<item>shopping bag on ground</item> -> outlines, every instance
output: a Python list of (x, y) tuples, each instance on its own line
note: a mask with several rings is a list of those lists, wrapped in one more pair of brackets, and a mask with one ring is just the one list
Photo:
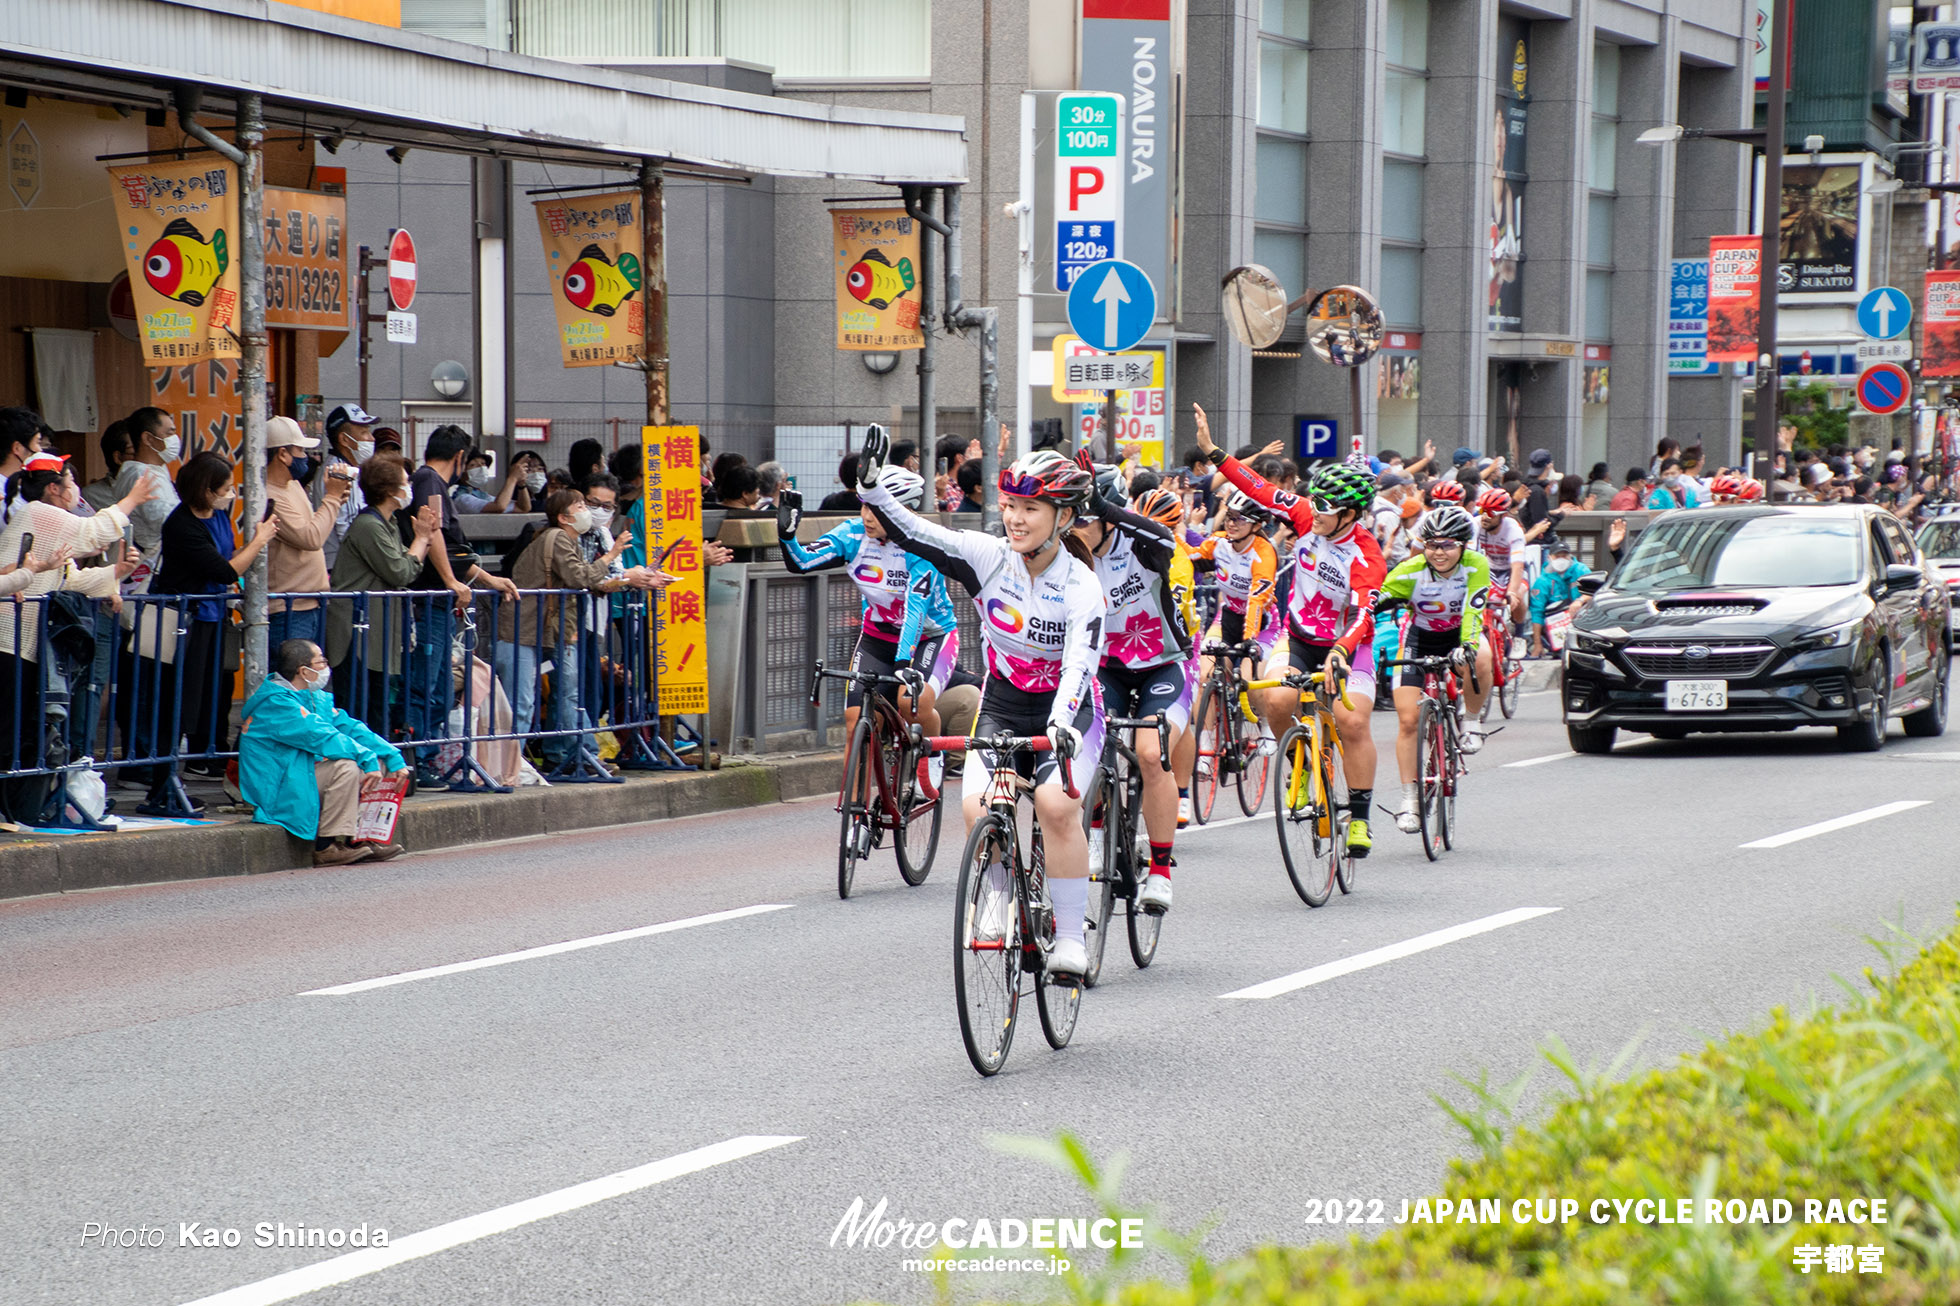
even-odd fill
[(354, 837), (357, 842), (391, 843), (409, 782), (406, 776), (370, 775), (363, 779)]

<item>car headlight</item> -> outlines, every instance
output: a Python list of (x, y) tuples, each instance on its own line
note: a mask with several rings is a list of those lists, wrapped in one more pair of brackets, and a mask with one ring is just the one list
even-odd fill
[(1588, 653), (1602, 655), (1612, 652), (1615, 643), (1610, 639), (1583, 631), (1573, 630), (1572, 635), (1572, 644), (1576, 650)]
[(1792, 652), (1803, 652), (1849, 646), (1855, 642), (1862, 621), (1855, 620), (1797, 639), (1791, 646)]

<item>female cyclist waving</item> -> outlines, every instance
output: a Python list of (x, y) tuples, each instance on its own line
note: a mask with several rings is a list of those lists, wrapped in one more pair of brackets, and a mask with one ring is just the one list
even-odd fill
[[(891, 445), (884, 428), (873, 424), (866, 433), (859, 464), (860, 496), (893, 539), (967, 588), (979, 612), (988, 673), (973, 734), (1047, 735), (1054, 750), (1032, 758), (1036, 811), (1044, 838), (1046, 883), (1056, 914), (1056, 941), (1048, 963), (1056, 973), (1080, 976), (1087, 966), (1084, 932), (1088, 895), (1088, 857), (1078, 797), (1103, 749), (1095, 676), (1103, 642), (1105, 607), (1102, 591), (1082, 543), (1068, 534), (1089, 496), (1091, 476), (1052, 450), (1032, 454), (1001, 470), (998, 487), (1005, 538), (939, 526), (905, 507), (879, 479)], [(976, 748), (967, 754), (963, 802), (968, 828), (979, 818), (991, 760)]]
[[(1375, 691), (1372, 636), (1373, 605), (1386, 570), (1379, 544), (1362, 518), (1375, 500), (1374, 479), (1358, 468), (1335, 463), (1320, 470), (1299, 497), (1275, 488), (1235, 458), (1225, 457), (1219, 465), (1222, 474), (1245, 494), (1290, 522), (1295, 530), (1294, 575), (1286, 613), (1288, 652), (1286, 667), (1275, 661), (1268, 673), (1319, 671), (1323, 666), (1337, 675), (1345, 674), (1351, 708), (1337, 702), (1333, 710), (1341, 739), (1350, 799), (1349, 856), (1365, 857), (1372, 847), (1368, 822), (1376, 757), (1370, 722)], [(1274, 735), (1283, 734), (1299, 705), (1298, 693), (1283, 688), (1266, 693), (1262, 705)], [(1203, 409), (1194, 404), (1199, 448), (1217, 454)]]

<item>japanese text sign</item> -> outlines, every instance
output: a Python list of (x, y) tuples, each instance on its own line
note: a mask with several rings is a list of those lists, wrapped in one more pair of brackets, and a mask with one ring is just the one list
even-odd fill
[(698, 426), (646, 426), (642, 428), (643, 490), (638, 524), (650, 563), (679, 578), (672, 584), (649, 595), (659, 713), (664, 716), (705, 713), (709, 708), (706, 633), (705, 559), (702, 544), (702, 490)]
[(203, 159), (152, 162), (108, 168), (118, 235), (123, 243), (146, 364), (165, 366), (239, 356), (240, 243), (237, 170), (226, 161)]
[(832, 211), (837, 349), (855, 351), (892, 351), (922, 348), (924, 343), (920, 320), (923, 286), (919, 279), (920, 227), (903, 209), (850, 209)]
[(645, 348), (645, 299), (640, 192), (631, 191), (539, 201), (534, 205), (546, 254), (564, 367), (607, 366), (640, 358)]

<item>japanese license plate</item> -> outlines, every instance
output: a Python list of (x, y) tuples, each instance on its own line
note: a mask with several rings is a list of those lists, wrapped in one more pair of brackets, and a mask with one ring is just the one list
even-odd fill
[(1696, 712), (1725, 711), (1727, 706), (1727, 682), (1723, 680), (1669, 680), (1665, 682), (1666, 709), (1671, 712)]

